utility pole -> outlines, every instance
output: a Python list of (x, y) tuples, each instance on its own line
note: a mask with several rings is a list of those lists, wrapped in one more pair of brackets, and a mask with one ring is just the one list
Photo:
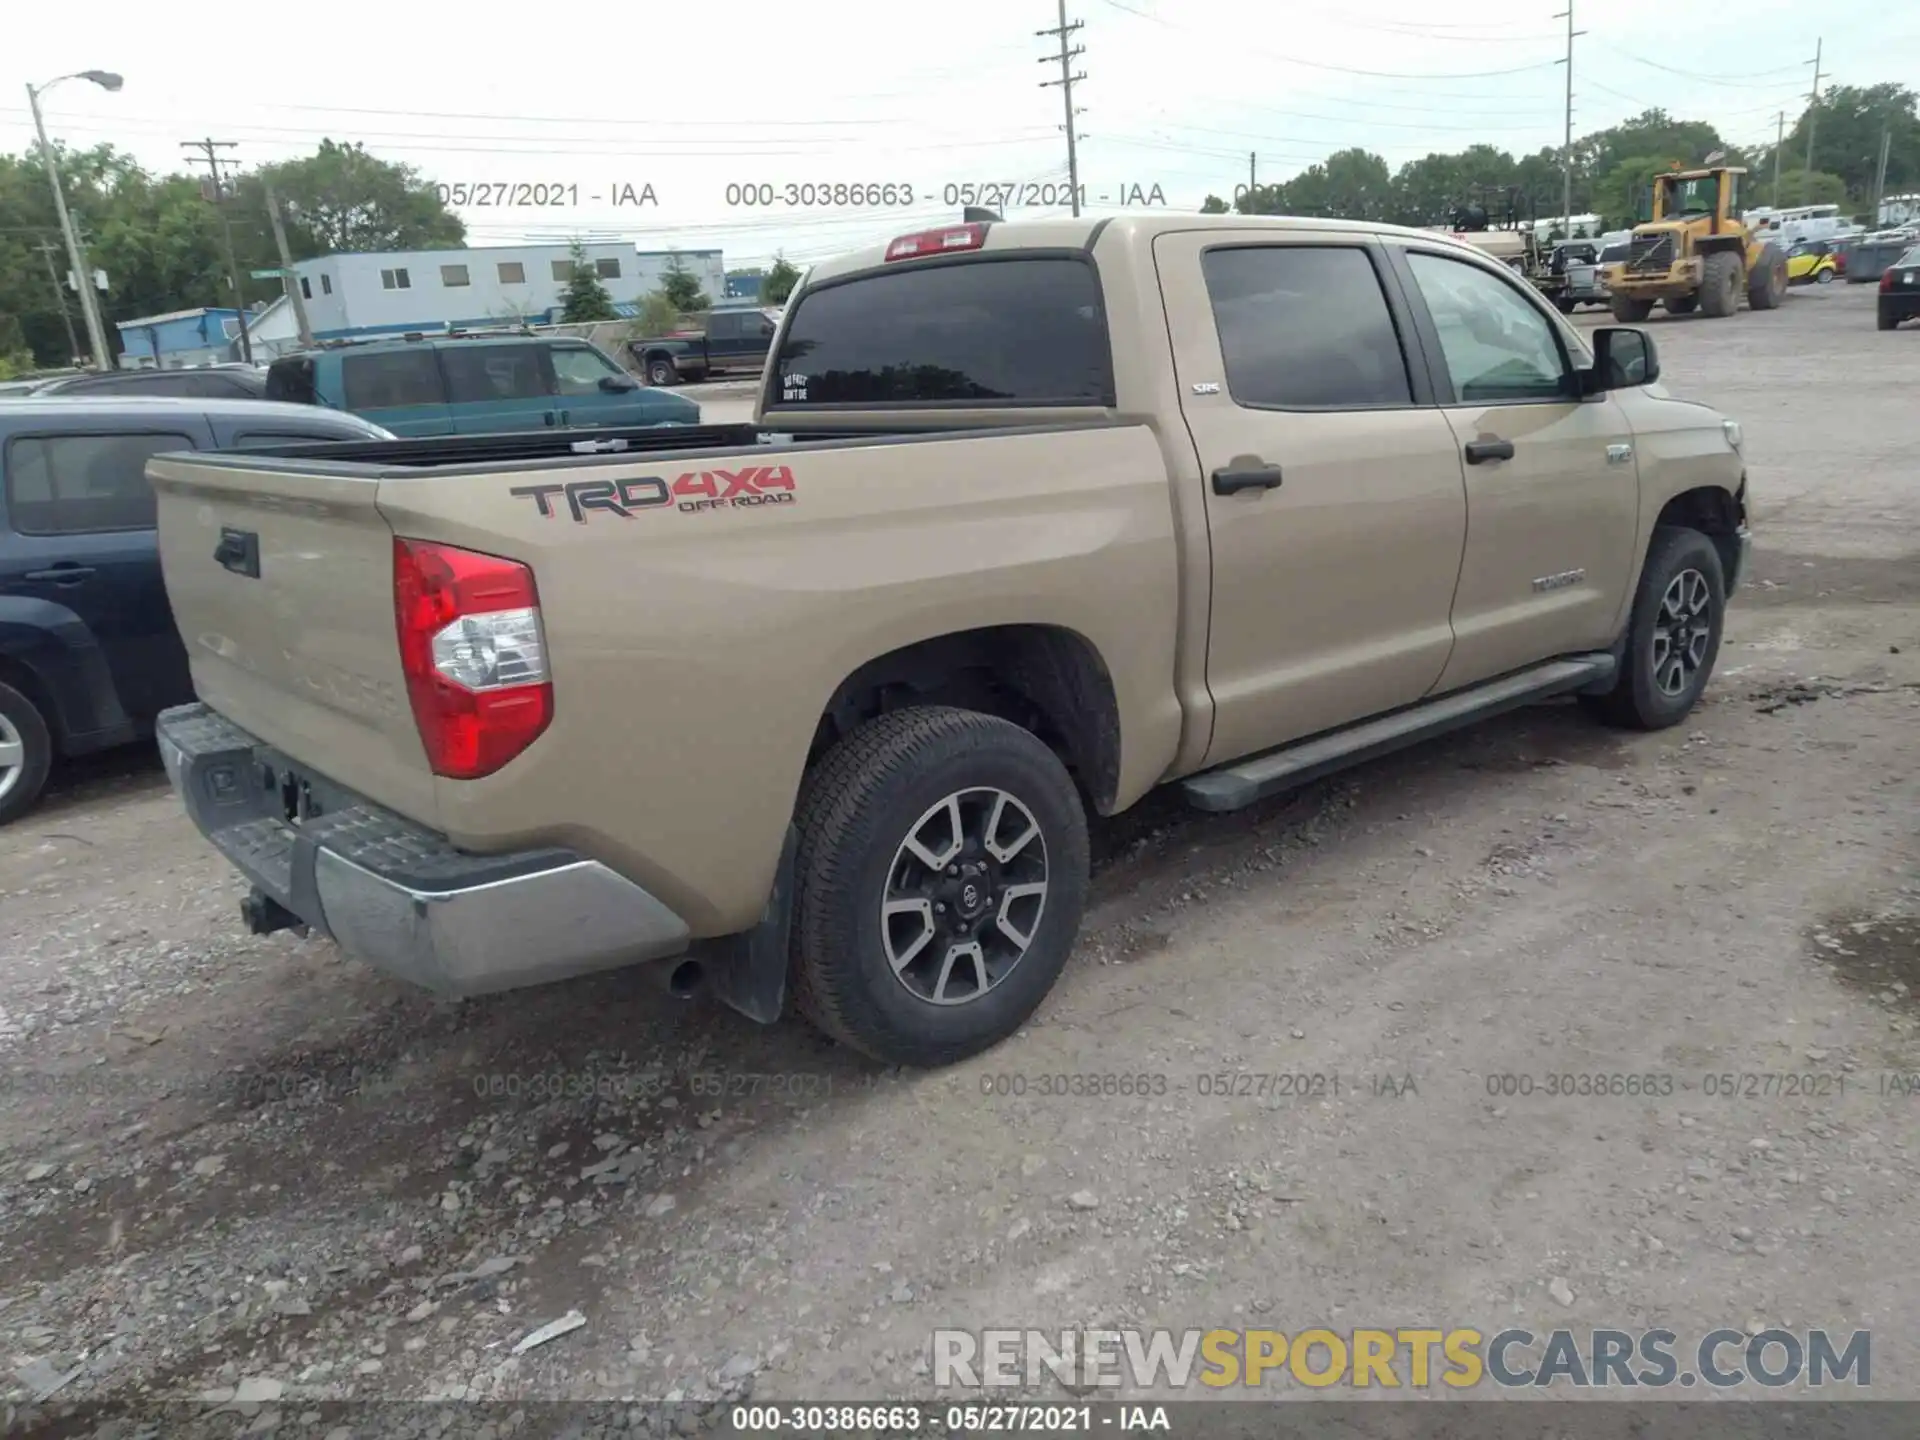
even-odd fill
[(45, 260), (49, 276), (54, 286), (56, 301), (69, 341), (69, 355), (76, 359), (82, 353), (78, 337), (73, 327), (72, 318), (65, 301), (65, 289), (59, 275), (54, 258), (55, 248), (50, 240), (42, 238), (38, 247)]
[(251, 365), (253, 358), (250, 336), (248, 331), (246, 306), (233, 244), (230, 216), (225, 207), (225, 191), (219, 168), (218, 150), (236, 148), (236, 142), (215, 141), (211, 137), (198, 141), (180, 142), (182, 148), (201, 152), (209, 166), (211, 177), (210, 201), (218, 208), (221, 220), (225, 251), (238, 319), (243, 358)]
[(1041, 57), (1042, 64), (1059, 63), (1060, 79), (1041, 82), (1042, 89), (1057, 85), (1063, 89), (1064, 112), (1070, 191), (1071, 213), (1076, 219), (1080, 214), (1080, 208), (1075, 120), (1078, 113), (1073, 102), (1073, 85), (1086, 78), (1084, 72), (1075, 74), (1073, 67), (1074, 60), (1084, 53), (1084, 46), (1070, 45), (1072, 35), (1083, 27), (1081, 22), (1068, 23), (1066, 16), (1066, 0), (1057, 0), (1058, 28), (1034, 32), (1040, 36), (1056, 36), (1060, 47), (1057, 56)]
[(1780, 205), (1780, 195), (1781, 156), (1784, 146), (1784, 126), (1785, 114), (1782, 110), (1777, 117), (1777, 137), (1774, 158), (1771, 204), (1776, 208)]
[[(97, 369), (107, 369), (113, 362), (112, 352), (108, 344), (93, 289), (93, 279), (84, 248), (67, 208), (52, 145), (48, 138), (38, 102), (40, 89), (28, 84), (27, 89), (44, 163), (53, 192), (57, 218), (63, 234), (90, 341), (92, 366)], [(114, 82), (110, 89), (119, 87), (118, 77), (110, 77)]]
[(1880, 216), (1884, 201), (1885, 184), (1890, 152), (1891, 129), (1889, 121), (1884, 123), (1875, 181), (1874, 224), (1877, 226), (1882, 223)]
[(1574, 29), (1574, 0), (1567, 0), (1569, 9), (1554, 16), (1567, 20), (1566, 35), (1566, 53), (1562, 63), (1566, 70), (1563, 152), (1563, 213), (1561, 229), (1563, 236), (1570, 235), (1572, 227), (1571, 221), (1573, 81), (1574, 38), (1587, 32)]
[(282, 269), (283, 290), (289, 300), (295, 317), (299, 343), (304, 348), (310, 348), (314, 342), (298, 279), (295, 274), (278, 202), (270, 185), (265, 190), (266, 204)]
[(1258, 213), (1254, 208), (1257, 189), (1257, 152), (1250, 152), (1249, 157), (1248, 208), (1246, 214)]
[(1805, 177), (1803, 185), (1803, 203), (1810, 203), (1811, 191), (1811, 182), (1814, 166), (1818, 97), (1821, 74), (1822, 39), (1816, 39), (1816, 55), (1810, 63), (1814, 66), (1814, 75), (1809, 102), (1808, 123), (1809, 133)]

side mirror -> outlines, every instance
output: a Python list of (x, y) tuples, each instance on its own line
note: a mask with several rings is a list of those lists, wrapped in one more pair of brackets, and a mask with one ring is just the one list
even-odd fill
[(606, 375), (599, 380), (599, 388), (603, 391), (609, 393), (621, 393), (638, 389), (638, 382), (627, 376)]
[(1660, 367), (1656, 347), (1652, 338), (1643, 330), (1621, 327), (1601, 327), (1592, 332), (1594, 364), (1586, 376), (1583, 388), (1587, 394), (1654, 384), (1660, 377)]

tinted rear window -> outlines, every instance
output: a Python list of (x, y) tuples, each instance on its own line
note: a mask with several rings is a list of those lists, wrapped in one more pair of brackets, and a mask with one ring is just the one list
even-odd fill
[(381, 409), (446, 403), (440, 370), (432, 350), (419, 349), (341, 357), (345, 408), (349, 410)]
[(1094, 267), (1079, 258), (982, 259), (882, 273), (813, 291), (801, 298), (776, 362), (781, 405), (861, 405), (896, 406), (954, 404), (1111, 405), (1111, 356)]
[(81, 434), (16, 437), (5, 456), (5, 494), (13, 528), (21, 534), (44, 535), (149, 529), (155, 524), (155, 496), (145, 477), (145, 464), (152, 455), (197, 448), (185, 434)]
[(445, 373), (449, 400), (453, 403), (482, 403), (544, 397), (551, 393), (542, 364), (542, 347), (531, 345), (458, 345), (448, 347), (440, 356)]
[(294, 403), (311, 404), (321, 403), (315, 391), (314, 364), (312, 358), (279, 359), (272, 363), (267, 374), (265, 388), (266, 398)]

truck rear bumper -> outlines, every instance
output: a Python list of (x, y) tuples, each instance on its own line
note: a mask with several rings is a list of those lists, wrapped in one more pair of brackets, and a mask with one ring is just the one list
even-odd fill
[(679, 955), (690, 943), (687, 924), (654, 896), (601, 864), (558, 848), (490, 856), (462, 853), (441, 837), (299, 767), (203, 704), (165, 710), (155, 728), (169, 777), (198, 828), (260, 892), (360, 961), (438, 994), (464, 996), (522, 987), (607, 968)]

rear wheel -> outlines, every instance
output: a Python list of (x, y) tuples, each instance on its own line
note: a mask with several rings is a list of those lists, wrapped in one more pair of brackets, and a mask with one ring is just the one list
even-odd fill
[(1735, 314), (1739, 287), (1742, 277), (1741, 256), (1722, 250), (1705, 257), (1699, 298), (1702, 314), (1714, 318), (1723, 318)]
[(1655, 532), (1636, 592), (1622, 663), (1610, 692), (1584, 698), (1582, 702), (1612, 724), (1652, 731), (1676, 724), (1690, 712), (1705, 687), (1717, 657), (1725, 614), (1725, 583), (1719, 552), (1708, 536), (1686, 527), (1659, 527)]
[(38, 799), (51, 770), (52, 744), (49, 726), (35, 705), (23, 693), (0, 682), (0, 826), (21, 817)]
[(1650, 316), (1654, 304), (1652, 300), (1613, 294), (1609, 300), (1609, 308), (1615, 320), (1624, 323), (1642, 323)]
[(1577, 302), (1570, 298), (1560, 297), (1554, 301), (1556, 308), (1564, 315), (1570, 315), (1574, 313)]
[(1835, 277), (1835, 273), (1831, 268), (1819, 270), (1815, 277), (1815, 282), (1820, 285), (1831, 284)]
[(1777, 308), (1788, 289), (1787, 265), (1784, 255), (1769, 241), (1761, 246), (1761, 253), (1748, 275), (1748, 293), (1750, 309), (1761, 310)]
[(1883, 309), (1877, 313), (1877, 328), (1882, 331), (1890, 331), (1896, 329), (1899, 322), (1898, 317), (1891, 312)]
[(1089, 861), (1086, 821), (1077, 790), (1060, 760), (1033, 734), (1001, 718), (949, 707), (917, 707), (884, 714), (842, 739), (807, 775), (797, 813), (796, 901), (791, 962), (796, 1003), (828, 1035), (887, 1064), (946, 1065), (985, 1050), (1020, 1027), (1052, 989), (1078, 933), (1087, 890)]
[(1687, 315), (1693, 313), (1698, 307), (1698, 297), (1689, 295), (1668, 298), (1664, 303), (1668, 313), (1676, 315)]

